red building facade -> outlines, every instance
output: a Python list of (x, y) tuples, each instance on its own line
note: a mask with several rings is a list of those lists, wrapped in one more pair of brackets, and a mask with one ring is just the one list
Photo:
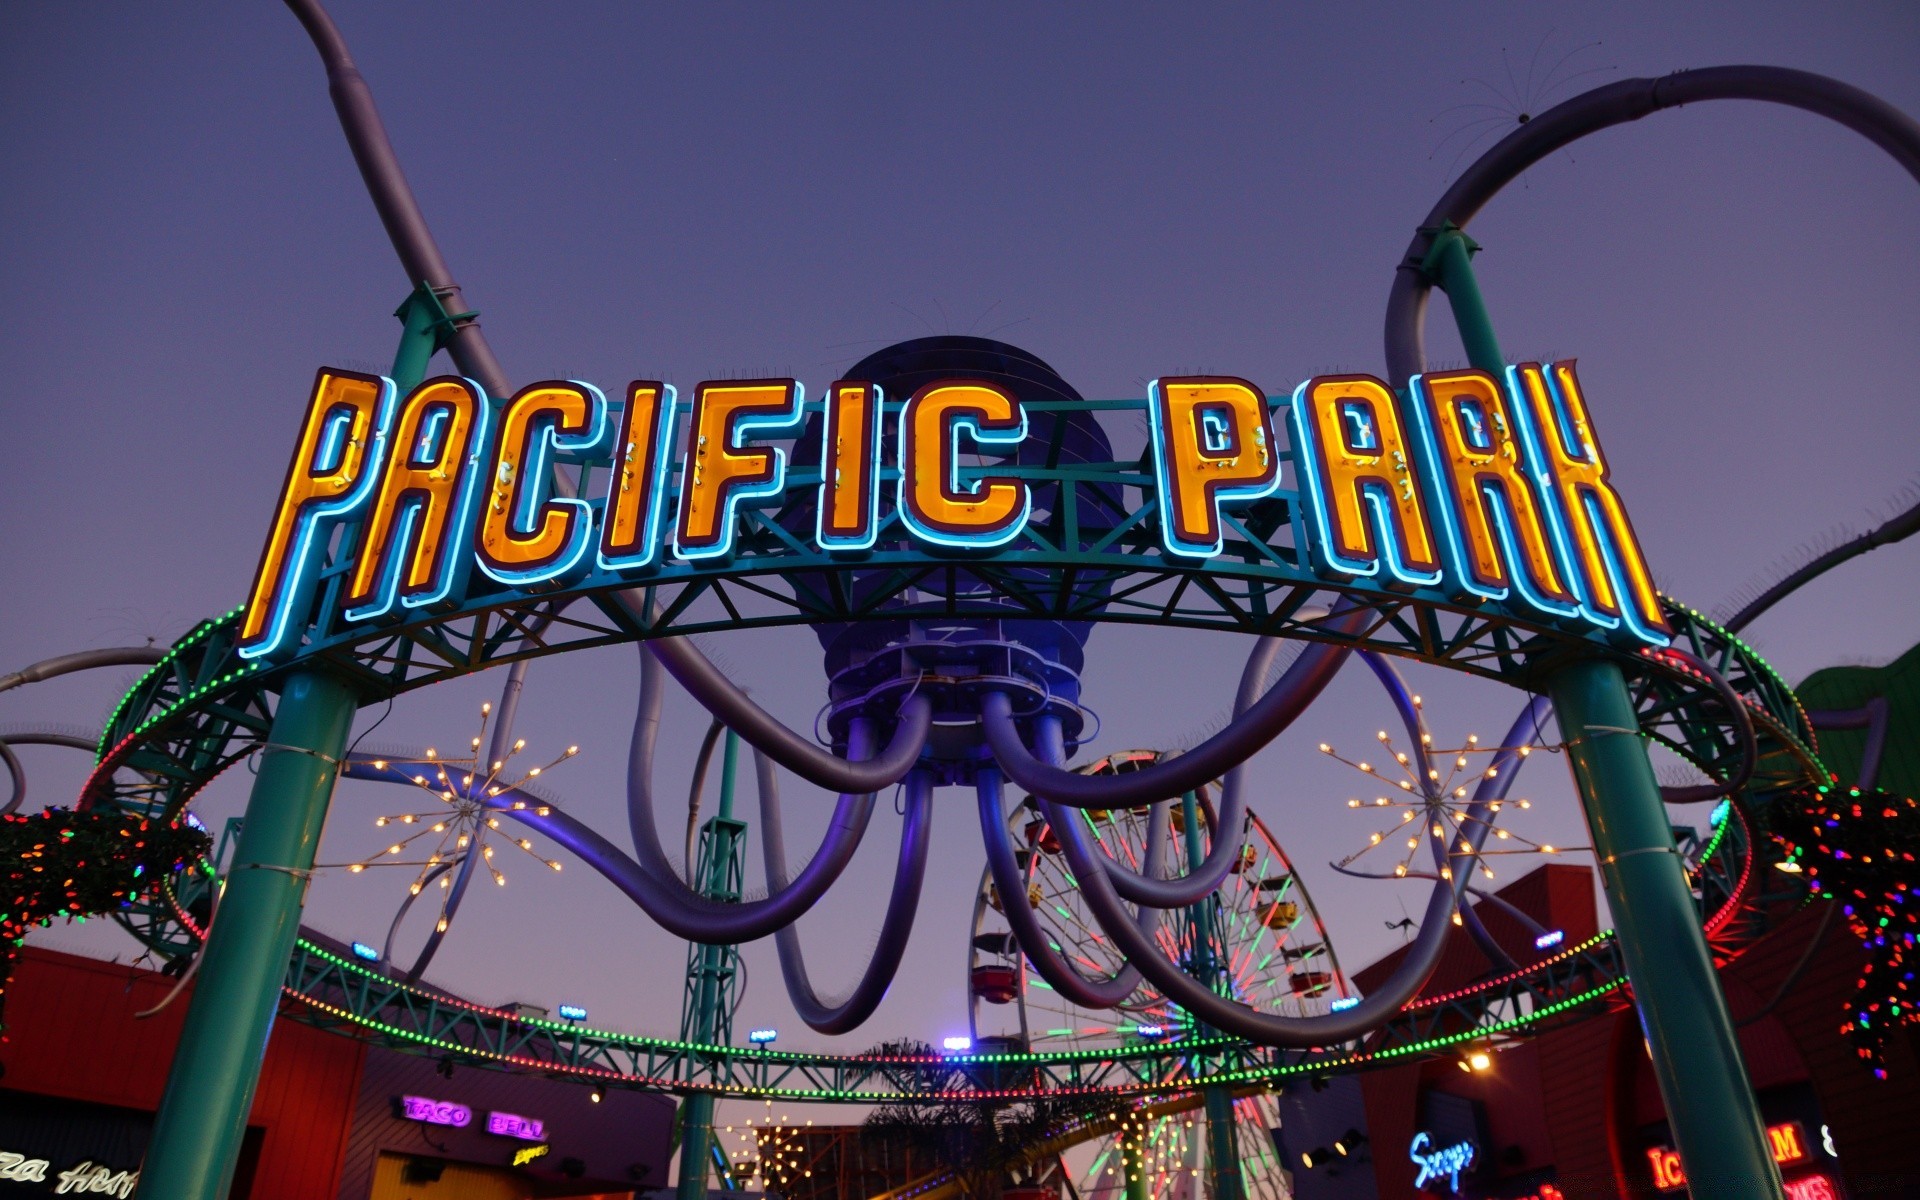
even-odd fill
[[(1435, 1195), (1543, 1200), (1628, 1196), (1686, 1196), (1640, 1026), (1625, 994), (1606, 1013), (1496, 1048), (1483, 1071), (1444, 1058), (1361, 1075), (1374, 1195), (1386, 1200)], [(1819, 910), (1792, 915), (1720, 971), (1750, 1077), (1773, 1135), (1790, 1200), (1920, 1196), (1920, 1058), (1911, 1039), (1896, 1047), (1887, 1081), (1875, 1080), (1840, 1033), (1844, 1005), (1866, 961), (1857, 943), (1839, 922), (1823, 928)], [(1598, 931), (1592, 873), (1586, 866), (1543, 866), (1498, 894), (1571, 944)], [(1415, 1187), (1422, 1169), (1409, 1151), (1415, 1139), (1446, 1112), (1468, 1114), (1477, 1141), (1474, 1167), (1455, 1194), (1445, 1178)], [(1428, 993), (1447, 991), (1491, 974), (1493, 966), (1462, 930), (1455, 930)], [(1498, 941), (1522, 962), (1532, 938), (1516, 919), (1484, 901), (1475, 908)], [(1356, 974), (1362, 991), (1392, 972), (1398, 952)], [(1810, 952), (1798, 979), (1782, 993), (1782, 984)]]
[[(626, 1197), (665, 1185), (674, 1102), (662, 1095), (612, 1091), (597, 1102), (578, 1084), (449, 1064), (385, 1049), (282, 1017), (273, 1026), (230, 1195), (238, 1200), (516, 1200), (521, 1197)], [(143, 1018), (169, 995), (176, 982), (155, 972), (28, 946), (8, 993), (8, 1039), (0, 1049), (0, 1154), (19, 1179), (0, 1174), (0, 1198), (74, 1194), (131, 1195), (190, 998), (190, 985), (163, 1010)], [(441, 1124), (410, 1115), (406, 1097), (432, 1102), (468, 1120)], [(494, 1112), (525, 1117), (511, 1132), (501, 1133)]]

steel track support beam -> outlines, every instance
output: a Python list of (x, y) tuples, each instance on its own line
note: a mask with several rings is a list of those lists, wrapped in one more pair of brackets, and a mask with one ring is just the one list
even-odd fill
[(299, 673), (288, 680), (270, 732), (224, 892), (203, 949), (194, 991), (141, 1174), (138, 1195), (169, 1200), (218, 1200), (228, 1192), (294, 942), (323, 825), (357, 704), (355, 694), (340, 682), (319, 674)]
[(1647, 752), (1634, 728), (1632, 705), (1618, 665), (1592, 658), (1559, 669), (1548, 684), (1587, 820), (1634, 1000), (1662, 1096), (1695, 1200), (1780, 1197), (1783, 1192), (1736, 1036)]
[[(723, 1044), (732, 1040), (731, 1018), (740, 958), (736, 946), (691, 943), (680, 1039), (701, 1044)], [(697, 874), (706, 897), (720, 902), (738, 902), (742, 893), (746, 823), (732, 817), (740, 742), (739, 736), (730, 729), (726, 730), (718, 813), (702, 827)], [(680, 1135), (680, 1171), (676, 1200), (706, 1200), (708, 1173), (714, 1166), (714, 1095), (697, 1091), (684, 1100)]]
[[(289, 967), (319, 841), (359, 700), (345, 682), (305, 670), (291, 676), (281, 691), (215, 919), (207, 934), (191, 1001), (141, 1173), (138, 1196), (176, 1200), (220, 1200), (228, 1194), (280, 993)], [(390, 375), (402, 395), (419, 384), (439, 343), (434, 320), (439, 300), (420, 288), (395, 312), (403, 327)]]
[[(1231, 1091), (1217, 1085), (1204, 1090), (1205, 1152), (1211, 1185), (1209, 1195), (1218, 1200), (1245, 1200), (1246, 1195)], [(1188, 910), (1193, 935), (1189, 974), (1216, 991), (1224, 967), (1224, 941), (1216, 938), (1219, 900), (1217, 892), (1202, 898)], [(1205, 858), (1206, 846), (1202, 836), (1202, 816), (1195, 792), (1183, 793), (1181, 811), (1189, 871)], [(1240, 830), (1212, 829), (1213, 838), (1238, 838)]]
[[(1637, 1011), (1693, 1200), (1780, 1200), (1784, 1193), (1729, 1014), (1623, 673), (1615, 661), (1593, 656), (1558, 668), (1545, 680), (1585, 813)], [(1471, 364), (1501, 377), (1506, 366), (1469, 260), (1473, 243), (1450, 225), (1438, 231), (1423, 268), (1445, 292)]]

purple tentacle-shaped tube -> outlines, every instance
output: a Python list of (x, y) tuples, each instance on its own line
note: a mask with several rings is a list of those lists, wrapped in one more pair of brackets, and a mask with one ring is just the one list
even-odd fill
[[(1419, 931), (1394, 974), (1353, 1008), (1316, 1017), (1294, 1018), (1260, 1013), (1211, 990), (1162, 954), (1152, 938), (1140, 937), (1105, 872), (1097, 869), (1096, 851), (1078, 825), (1065, 821), (1062, 807), (1042, 801), (1042, 810), (1053, 823), (1069, 863), (1080, 879), (1084, 899), (1102, 928), (1133, 965), (1170, 1000), (1221, 1031), (1265, 1045), (1305, 1048), (1331, 1045), (1361, 1036), (1392, 1018), (1418, 992), (1438, 965), (1454, 912), (1468, 883), (1468, 870), (1489, 825), (1485, 817), (1517, 753), (1508, 748), (1494, 759), (1500, 776), (1484, 780), (1454, 846), (1452, 880), (1437, 883), (1431, 893)], [(1533, 730), (1541, 699), (1528, 704), (1503, 746)]]
[[(646, 643), (647, 649), (699, 703), (754, 748), (818, 787), (845, 793), (873, 793), (899, 782), (917, 761), (932, 722), (932, 707), (925, 697), (915, 695), (906, 701), (889, 744), (872, 758), (859, 762), (850, 750), (846, 760), (815, 745), (765, 711), (685, 638), (665, 638)], [(635, 593), (621, 593), (620, 603), (639, 614), (626, 600)]]
[[(976, 778), (976, 794), (988, 866), (1002, 911), (1028, 962), (1063, 999), (1082, 1008), (1099, 1009), (1117, 1006), (1138, 988), (1142, 976), (1137, 966), (1129, 965), (1108, 979), (1087, 980), (1054, 949), (1027, 896), (1027, 879), (1015, 855), (1003, 806), (1003, 784), (998, 770), (982, 768)], [(1163, 855), (1166, 820), (1163, 804), (1155, 804), (1150, 815), (1146, 862), (1156, 863)], [(1137, 917), (1124, 917), (1130, 929), (1136, 929), (1147, 943), (1154, 942), (1160, 917), (1159, 910), (1143, 907)], [(1062, 816), (1050, 820), (1080, 822), (1080, 813), (1067, 809)], [(1125, 912), (1117, 900), (1115, 910)]]
[(151, 646), (114, 648), (83, 651), (43, 660), (16, 671), (0, 676), (0, 692), (28, 684), (79, 671), (122, 665), (149, 665), (157, 663), (167, 652), (167, 647)]
[[(875, 795), (871, 791), (841, 793), (820, 848), (795, 879), (784, 886), (774, 886), (766, 899), (721, 906), (723, 918), (716, 927), (742, 930), (741, 936), (694, 938), (706, 942), (742, 941), (767, 935), (810, 909), (846, 868), (863, 837), (871, 815)], [(679, 879), (661, 843), (654, 818), (651, 783), (654, 746), (658, 734), (662, 687), (660, 670), (648, 647), (642, 647), (642, 685), (629, 757), (628, 811), (638, 868), (691, 913), (700, 912), (712, 903)], [(850, 753), (859, 756), (867, 751), (871, 737), (871, 723), (856, 719), (850, 731)], [(919, 726), (924, 729), (931, 711), (924, 697), (914, 697), (906, 706), (922, 714)], [(899, 731), (908, 731), (915, 723), (903, 714)], [(901, 732), (897, 732), (890, 752), (901, 750)], [(919, 756), (917, 743), (906, 757), (909, 764)], [(731, 914), (755, 913), (751, 919), (733, 920)], [(710, 913), (701, 922), (712, 924)]]
[[(1425, 794), (1435, 776), (1424, 717), (1415, 698), (1390, 659), (1372, 651), (1361, 651), (1360, 655), (1385, 688), (1409, 736), (1416, 775)], [(1472, 906), (1462, 902), (1458, 910), (1464, 928), (1498, 972), (1516, 970), (1519, 966), (1494, 939)], [(1428, 838), (1436, 868), (1431, 872), (1409, 872), (1406, 877), (1427, 879), (1438, 883), (1445, 880), (1449, 863), (1446, 842), (1440, 838)], [(1497, 782), (1485, 799), (1504, 799), (1516, 770), (1508, 769), (1483, 782), (1482, 787)], [(1352, 871), (1331, 863), (1336, 871), (1357, 877), (1374, 878), (1399, 878)], [(1483, 894), (1470, 886), (1466, 890), (1476, 895)], [(1430, 802), (1437, 798), (1427, 795)]]
[[(458, 863), (458, 870), (442, 906), (442, 918), (430, 932), (414, 963), (403, 977), (409, 985), (422, 977), (436, 956), (448, 933), (471, 883), (477, 858), (471, 846)], [(486, 758), (487, 763), (500, 763), (507, 757), (519, 701), (531, 660), (522, 659), (512, 664), (503, 685), (500, 702), (493, 715), (493, 731)], [(407, 911), (404, 902), (392, 928), (397, 930), (400, 918)], [(543, 618), (535, 626), (543, 630), (551, 621)], [(393, 933), (390, 929), (388, 944), (390, 950)]]
[[(392, 920), (380, 954), (379, 964), (384, 971), (393, 967), (393, 947), (400, 928), (414, 901), (424, 894), (426, 886), (453, 868), (456, 862), (465, 860), (448, 860), (435, 865), (420, 878), (421, 891), (410, 891), (403, 899)], [(428, 964), (416, 961), (414, 969), (407, 975), (408, 983), (417, 980)]]
[[(1422, 266), (1435, 238), (1450, 224), (1464, 230), (1483, 207), (1507, 185), (1548, 155), (1594, 132), (1643, 118), (1654, 112), (1712, 100), (1739, 99), (1782, 104), (1831, 119), (1871, 140), (1912, 176), (1920, 181), (1920, 123), (1881, 99), (1845, 83), (1805, 71), (1773, 66), (1730, 65), (1677, 72), (1663, 77), (1620, 80), (1570, 98), (1515, 129), (1462, 171), (1423, 221), (1396, 270), (1385, 319), (1385, 348), (1390, 383), (1403, 388), (1409, 377), (1427, 370), (1423, 327), (1433, 284)], [(1757, 601), (1729, 627), (1737, 629), (1762, 609)], [(1761, 598), (1769, 604), (1786, 594), (1777, 587)], [(1795, 587), (1812, 576), (1796, 574)]]
[[(1099, 860), (1120, 896), (1136, 904), (1161, 909), (1190, 906), (1218, 888), (1240, 858), (1241, 843), (1238, 835), (1245, 820), (1244, 762), (1226, 772), (1214, 839), (1206, 857), (1183, 876), (1169, 879), (1148, 878), (1102, 853)], [(1282, 643), (1280, 639), (1267, 637), (1259, 638), (1244, 667), (1233, 716), (1238, 719), (1259, 700), (1265, 678)], [(1042, 724), (1043, 751), (1055, 763), (1064, 757), (1064, 747), (1055, 744), (1061, 735), (1057, 720)], [(1003, 723), (1002, 741), (1009, 735), (1018, 740), (1009, 720)]]
[[(486, 796), (487, 806), (541, 833), (577, 856), (619, 889), (658, 924), (680, 938), (710, 944), (738, 944), (763, 938), (808, 910), (834, 878), (818, 871), (805, 890), (799, 881), (769, 898), (741, 903), (721, 903), (704, 898), (676, 880), (664, 883), (599, 833), (550, 802), (514, 787)], [(364, 752), (351, 755), (342, 772), (347, 778), (409, 784), (408, 763), (392, 762)]]
[[(1039, 761), (1025, 746), (1012, 719), (1012, 701), (989, 694), (982, 702), (983, 726), (995, 757), (1009, 779), (1035, 796), (1060, 806), (1083, 808), (1134, 807), (1180, 796), (1228, 773), (1281, 733), (1309, 706), (1339, 670), (1351, 649), (1337, 644), (1310, 643), (1277, 684), (1253, 702), (1225, 728), (1190, 751), (1123, 776), (1103, 778), (1080, 775)], [(1342, 605), (1327, 620), (1332, 629), (1344, 634), (1354, 633), (1366, 620), (1368, 610)]]
[[(897, 972), (912, 928), (924, 880), (932, 817), (932, 785), (925, 773), (911, 772), (904, 781), (906, 806), (905, 823), (892, 889), (874, 950), (852, 991), (838, 1003), (824, 1002), (814, 989), (806, 967), (797, 924), (783, 927), (774, 933), (782, 975), (791, 1002), (803, 1022), (820, 1033), (845, 1034), (865, 1022), (878, 1007)], [(777, 891), (787, 886), (784, 835), (775, 765), (766, 755), (755, 753), (764, 865), (769, 887)]]

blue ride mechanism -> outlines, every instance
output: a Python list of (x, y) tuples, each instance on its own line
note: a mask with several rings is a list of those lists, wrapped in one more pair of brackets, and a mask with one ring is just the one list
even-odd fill
[[(991, 757), (979, 729), (980, 704), (990, 692), (1014, 695), (1023, 724), (1044, 715), (1059, 721), (1070, 747), (1093, 731), (1080, 700), (1086, 645), (1094, 622), (1038, 619), (1011, 598), (1003, 585), (967, 571), (964, 564), (941, 579), (944, 591), (966, 615), (887, 617), (888, 610), (912, 610), (919, 598), (913, 591), (883, 599), (874, 618), (860, 622), (823, 622), (812, 625), (824, 651), (829, 697), (823, 725), (831, 743), (844, 747), (852, 720), (864, 717), (889, 726), (907, 697), (922, 694), (934, 703), (934, 718), (923, 762), (938, 784), (971, 784)], [(1084, 401), (1047, 363), (1017, 347), (983, 338), (949, 335), (912, 340), (874, 353), (847, 371), (845, 378), (870, 382), (885, 396), (909, 396), (933, 382), (955, 378), (991, 382), (1024, 404)], [(1111, 462), (1113, 454), (1107, 434), (1091, 411), (1051, 408), (1034, 414), (1030, 434), (999, 461), (1014, 467)], [(1086, 551), (1118, 527), (1126, 515), (1121, 488), (1113, 483), (1060, 481), (1034, 487), (1031, 520), (1049, 526), (1070, 489), (1078, 515), (1075, 550)], [(883, 412), (880, 422), (881, 478), (897, 473), (898, 412)], [(793, 459), (796, 468), (818, 465), (822, 415), (815, 415), (802, 433)], [(857, 600), (881, 593), (888, 572), (854, 572), (849, 587)], [(879, 531), (873, 546), (907, 549), (907, 533), (896, 522)], [(789, 523), (810, 528), (817, 515), (802, 504)], [(1041, 584), (1039, 568), (1013, 572), (1012, 580)], [(1090, 617), (1101, 611), (1096, 597), (1086, 610)]]

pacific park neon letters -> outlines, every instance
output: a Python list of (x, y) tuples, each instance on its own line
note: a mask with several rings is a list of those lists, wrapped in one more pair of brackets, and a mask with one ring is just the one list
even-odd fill
[(908, 402), (899, 420), (901, 477), (898, 508), (904, 525), (919, 538), (937, 545), (986, 548), (1003, 545), (1019, 535), (1030, 516), (1031, 497), (1024, 482), (1014, 477), (988, 476), (964, 486), (959, 479), (963, 435), (979, 447), (1016, 447), (1027, 435), (1027, 420), (1019, 401), (992, 384), (965, 380), (932, 383), (918, 390)]
[[(811, 536), (817, 551), (840, 559), (920, 551), (957, 557), (1062, 553), (1033, 522), (1035, 493), (1024, 467), (1045, 461), (1045, 447), (1027, 447), (1028, 415), (1019, 398), (986, 379), (939, 379), (898, 400), (868, 381), (838, 380), (812, 405), (796, 379), (705, 381), (685, 406), (662, 381), (633, 381), (616, 406), (592, 385), (564, 379), (531, 384), (502, 402), (458, 375), (427, 380), (403, 397), (382, 377), (330, 369), (319, 371), (240, 628), (239, 654), (253, 660), (297, 648), (320, 586), (349, 624), (464, 603), (474, 567), (485, 590), (559, 588), (591, 575), (638, 581), (675, 566), (728, 570), (742, 528), (753, 530), (752, 555)], [(1544, 622), (1606, 630), (1631, 643), (1665, 644), (1659, 597), (1596, 437), (1572, 362), (1424, 374), (1400, 394), (1370, 375), (1316, 376), (1279, 403), (1242, 378), (1168, 376), (1147, 389), (1147, 446), (1139, 466), (1101, 463), (1151, 507), (1133, 516), (1167, 559), (1189, 570), (1227, 554), (1296, 562), (1334, 583), (1441, 592), (1443, 603), (1504, 605)], [(1252, 549), (1253, 529), (1293, 530), (1292, 548)], [(789, 445), (818, 438), (797, 479), (789, 486)], [(557, 466), (581, 468), (594, 495), (574, 495), (575, 476)], [(1275, 437), (1281, 407), (1291, 446)]]
[(394, 387), (390, 379), (325, 368), (318, 373), (308, 408), (308, 418), (292, 459), (279, 506), (261, 558), (240, 633), (240, 653), (249, 656), (269, 652), (285, 640), (290, 614), (306, 609), (319, 554), (335, 523), (363, 506), (378, 475), (368, 466), (382, 457), (394, 402)]
[(785, 451), (773, 446), (748, 444), (748, 435), (783, 430), (802, 420), (803, 388), (793, 379), (702, 383), (696, 391), (692, 409), (687, 478), (683, 481), (675, 545), (676, 555), (687, 560), (723, 557), (731, 550), (739, 506), (745, 499), (778, 494), (784, 489)]
[(1375, 577), (1388, 587), (1433, 586), (1441, 581), (1441, 562), (1427, 503), (1393, 392), (1371, 376), (1323, 376), (1297, 387), (1290, 407), (1296, 458), (1311, 531), (1311, 548), (1322, 574), (1338, 577)]
[(1148, 406), (1162, 514), (1163, 543), (1171, 553), (1194, 557), (1213, 557), (1223, 550), (1222, 506), (1225, 502), (1255, 500), (1271, 494), (1279, 486), (1279, 464), (1266, 397), (1244, 380), (1209, 376), (1158, 379), (1149, 387)]
[(605, 396), (589, 384), (553, 380), (521, 389), (506, 406), (486, 477), (488, 490), (475, 547), (478, 564), (489, 577), (513, 587), (565, 576), (580, 562), (592, 542), (592, 507), (585, 499), (553, 497), (552, 453), (559, 450), (585, 455), (603, 454), (610, 439)]

